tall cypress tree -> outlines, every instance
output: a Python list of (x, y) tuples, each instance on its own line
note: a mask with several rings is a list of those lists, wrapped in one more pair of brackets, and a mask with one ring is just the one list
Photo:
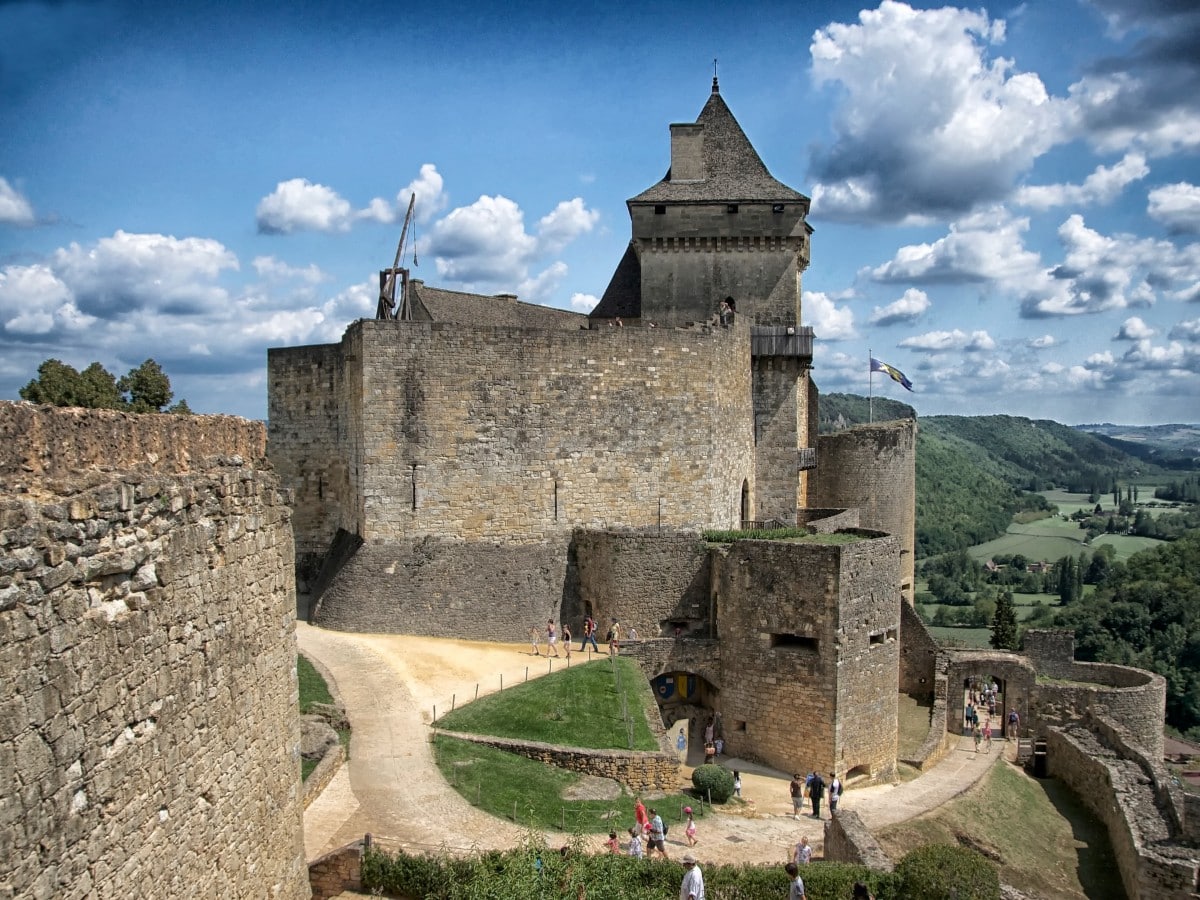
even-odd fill
[(1018, 649), (1018, 632), (1016, 615), (1011, 592), (1004, 590), (997, 599), (995, 612), (992, 623), (991, 646), (997, 649)]

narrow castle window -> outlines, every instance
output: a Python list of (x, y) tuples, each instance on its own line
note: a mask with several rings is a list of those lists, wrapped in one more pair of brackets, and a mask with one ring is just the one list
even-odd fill
[(785, 205), (781, 203), (777, 203), (772, 205), (772, 212), (777, 214), (785, 212)]
[(732, 204), (727, 204), (727, 214), (734, 214), (738, 213), (739, 209), (738, 204), (730, 203)]
[(411, 507), (414, 512), (418, 507), (417, 498), (417, 482), (416, 478), (417, 468), (417, 464), (411, 464)]
[(663, 204), (656, 204), (654, 207), (654, 215), (665, 215), (666, 211), (666, 206)]
[(553, 488), (554, 514), (554, 521), (559, 521), (559, 486), (557, 480), (555, 480)]
[(885, 640), (885, 634), (882, 632), (869, 635), (869, 641), (871, 645), (882, 645)]

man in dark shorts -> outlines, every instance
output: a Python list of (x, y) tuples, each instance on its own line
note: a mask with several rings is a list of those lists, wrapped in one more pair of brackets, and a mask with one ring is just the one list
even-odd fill
[(663, 821), (655, 808), (649, 808), (650, 820), (650, 829), (647, 842), (647, 858), (656, 848), (665, 860), (669, 857), (665, 848), (665, 830)]
[(794, 773), (791, 781), (789, 785), (789, 789), (793, 805), (793, 814), (795, 819), (800, 820), (803, 804), (804, 783), (799, 773)]

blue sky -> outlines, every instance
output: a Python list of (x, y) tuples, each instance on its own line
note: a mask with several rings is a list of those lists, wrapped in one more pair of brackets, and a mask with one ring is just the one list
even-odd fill
[(488, 293), (517, 292), (524, 300), (586, 311), (602, 293), (631, 235), (624, 201), (660, 180), (669, 165), (669, 123), (693, 121), (708, 97), (715, 57), (723, 96), (774, 176), (812, 198), (812, 262), (804, 277), (803, 321), (817, 332), (814, 377), (822, 391), (868, 392), (868, 352), (905, 371), (916, 392), (875, 376), (874, 393), (910, 401), (920, 415), (1009, 413), (1062, 422), (1200, 422), (1200, 8), (1191, 0), (1074, 0), (962, 7), (829, 2), (731, 3), (315, 4), (0, 3), (0, 397), (13, 398), (48, 356), (82, 368), (95, 359), (119, 375), (152, 356), (195, 411), (266, 417), (266, 347), (337, 341), (349, 322), (374, 313), (378, 269), (391, 264), (410, 191), (418, 193), (414, 276), (437, 286)]

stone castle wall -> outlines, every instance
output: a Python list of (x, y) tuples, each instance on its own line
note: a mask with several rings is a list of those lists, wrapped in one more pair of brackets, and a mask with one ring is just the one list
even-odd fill
[[(271, 454), (296, 495), (296, 540), (303, 549), (330, 542), (334, 524), (317, 511), (336, 502), (344, 507), (338, 524), (372, 542), (445, 535), (464, 540), (542, 541), (562, 538), (579, 526), (731, 527), (739, 521), (743, 482), (754, 480), (748, 324), (727, 328), (615, 328), (573, 331), (507, 328), (468, 329), (454, 324), (359, 321), (351, 325), (339, 347), (272, 351)], [(343, 403), (346, 409), (332, 426), (313, 422), (315, 444), (310, 451), (305, 444), (309, 418), (322, 416), (328, 403)], [(350, 497), (319, 495), (341, 476), (333, 469), (338, 458), (346, 460)], [(324, 374), (339, 356), (346, 366), (344, 390)], [(330, 394), (319, 403), (312, 394), (319, 387)]]
[[(667, 533), (593, 532), (578, 530), (574, 538), (582, 602), (581, 615), (592, 614), (598, 624), (598, 639), (602, 640), (613, 618), (618, 619), (626, 636), (633, 627), (641, 638), (673, 637), (677, 627), (681, 636), (708, 637), (711, 633), (712, 612), (710, 580), (710, 550), (698, 533)], [(581, 634), (578, 621), (572, 621), (576, 636)]]
[(279, 477), (292, 493), (296, 552), (301, 576), (313, 577), (338, 528), (353, 524), (354, 518), (346, 512), (358, 508), (350, 484), (350, 449), (354, 433), (347, 392), (356, 366), (343, 358), (340, 345), (320, 345), (268, 351), (269, 453)]
[(527, 641), (530, 627), (544, 628), (547, 618), (560, 619), (564, 608), (579, 608), (566, 539), (536, 543), (463, 542), (430, 537), (408, 541), (378, 541), (362, 545), (344, 565), (321, 596), (313, 620), (322, 627), (348, 631), (413, 634), (481, 640)]
[(239, 420), (64, 410), (0, 403), (0, 526), (0, 785), (0, 893), (23, 898), (309, 897), (303, 842), (295, 671), (293, 551), (288, 512), (273, 474), (262, 468), (263, 426)]
[(817, 507), (853, 507), (861, 509), (861, 526), (897, 535), (901, 541), (901, 563), (900, 578), (906, 601), (912, 603), (914, 598), (915, 528), (915, 472), (916, 422), (912, 419), (857, 426), (832, 434), (818, 436), (817, 471), (809, 483), (808, 503)]

